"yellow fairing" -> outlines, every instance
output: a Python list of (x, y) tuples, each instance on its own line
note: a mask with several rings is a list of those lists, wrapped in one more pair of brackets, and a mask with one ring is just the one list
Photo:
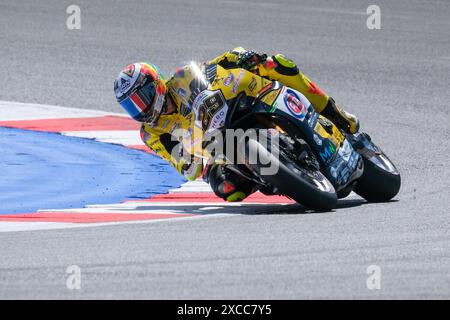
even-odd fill
[(252, 73), (244, 69), (225, 69), (220, 66), (217, 66), (217, 74), (215, 80), (209, 87), (210, 90), (221, 90), (221, 91), (227, 101), (234, 98), (240, 93), (244, 91), (247, 96), (256, 97), (257, 93), (264, 87), (273, 82), (269, 80)]
[[(314, 131), (318, 134), (323, 138), (330, 140), (336, 148), (339, 148), (345, 138), (344, 136), (338, 128), (333, 124), (332, 125), (332, 134), (328, 133), (323, 127), (320, 123), (318, 120), (315, 126)], [(320, 118), (327, 119), (320, 115), (319, 115)], [(327, 120), (324, 121), (327, 121), (331, 123), (331, 122)]]

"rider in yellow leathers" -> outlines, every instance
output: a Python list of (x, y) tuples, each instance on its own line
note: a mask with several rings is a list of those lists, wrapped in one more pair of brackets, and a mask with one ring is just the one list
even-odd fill
[[(174, 133), (178, 129), (188, 130), (193, 127), (194, 117), (192, 110), (192, 103), (199, 90), (186, 68), (179, 68), (171, 78), (166, 81), (157, 67), (149, 63), (134, 63), (125, 68), (116, 79), (114, 87), (117, 100), (133, 119), (142, 122), (141, 131), (141, 137), (145, 144), (159, 156), (167, 161), (189, 180), (193, 180), (201, 176), (204, 168), (201, 159), (194, 157), (188, 162), (183, 155), (183, 147), (178, 137), (174, 138)], [(350, 133), (356, 133), (359, 129), (359, 122), (357, 118), (338, 107), (333, 99), (329, 96), (300, 71), (294, 62), (279, 54), (269, 57), (265, 54), (261, 54), (238, 47), (219, 56), (205, 63), (207, 72), (219, 67), (227, 69), (242, 68), (262, 77), (269, 82), (275, 80), (302, 93), (311, 103), (318, 112), (332, 121), (341, 129)], [(256, 190), (255, 184), (227, 169), (226, 165), (215, 164), (203, 173), (216, 195), (227, 201), (240, 201)], [(258, 90), (251, 87), (253, 83), (249, 83), (244, 89), (237, 87), (227, 91), (226, 99), (228, 104), (239, 94), (243, 92), (251, 98), (256, 97)], [(229, 79), (238, 85), (237, 79)]]

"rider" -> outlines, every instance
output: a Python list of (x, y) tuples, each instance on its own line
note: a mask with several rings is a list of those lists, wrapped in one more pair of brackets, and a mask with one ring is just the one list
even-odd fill
[[(141, 130), (141, 137), (145, 144), (158, 155), (170, 163), (189, 180), (193, 180), (202, 175), (203, 169), (202, 161), (194, 156), (192, 161), (186, 161), (185, 157), (178, 157), (173, 155), (181, 154), (182, 144), (171, 137), (176, 129), (187, 129), (191, 127), (194, 116), (190, 108), (181, 102), (180, 95), (187, 94), (178, 88), (177, 80), (184, 77), (183, 69), (178, 69), (174, 76), (166, 81), (158, 68), (150, 63), (134, 63), (122, 70), (115, 81), (114, 87), (116, 99), (132, 118), (142, 123)], [(356, 133), (359, 129), (359, 122), (357, 118), (338, 107), (333, 99), (325, 93), (306, 76), (301, 73), (294, 62), (279, 54), (269, 57), (265, 54), (261, 54), (238, 47), (206, 63), (207, 66), (219, 65), (225, 69), (236, 68), (243, 68), (270, 80), (278, 81), (285, 85), (297, 90), (307, 97), (316, 110), (333, 122), (341, 129), (350, 133)], [(214, 165), (204, 173), (204, 177), (210, 184), (216, 195), (227, 201), (241, 201), (256, 190), (255, 184), (227, 169), (225, 165)]]

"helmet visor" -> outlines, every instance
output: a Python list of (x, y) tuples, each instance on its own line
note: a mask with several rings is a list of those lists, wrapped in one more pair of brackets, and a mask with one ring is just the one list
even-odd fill
[(142, 86), (138, 88), (127, 97), (123, 100), (119, 102), (124, 109), (129, 113), (132, 118), (138, 121), (142, 121), (148, 115), (153, 113), (152, 110), (154, 106), (155, 102), (155, 97), (156, 93), (155, 86), (153, 82), (148, 82)]

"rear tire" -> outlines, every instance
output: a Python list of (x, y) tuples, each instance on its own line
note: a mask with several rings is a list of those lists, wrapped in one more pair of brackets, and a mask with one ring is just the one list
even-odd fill
[[(370, 202), (385, 202), (389, 201), (397, 195), (400, 189), (401, 183), (401, 177), (397, 170), (391, 172), (384, 170), (368, 159), (363, 156), (364, 166), (364, 172), (362, 176), (358, 181), (354, 189), (355, 193), (356, 193), (365, 199)], [(385, 155), (383, 156), (389, 161), (390, 161)], [(391, 163), (393, 167), (392, 161)]]

